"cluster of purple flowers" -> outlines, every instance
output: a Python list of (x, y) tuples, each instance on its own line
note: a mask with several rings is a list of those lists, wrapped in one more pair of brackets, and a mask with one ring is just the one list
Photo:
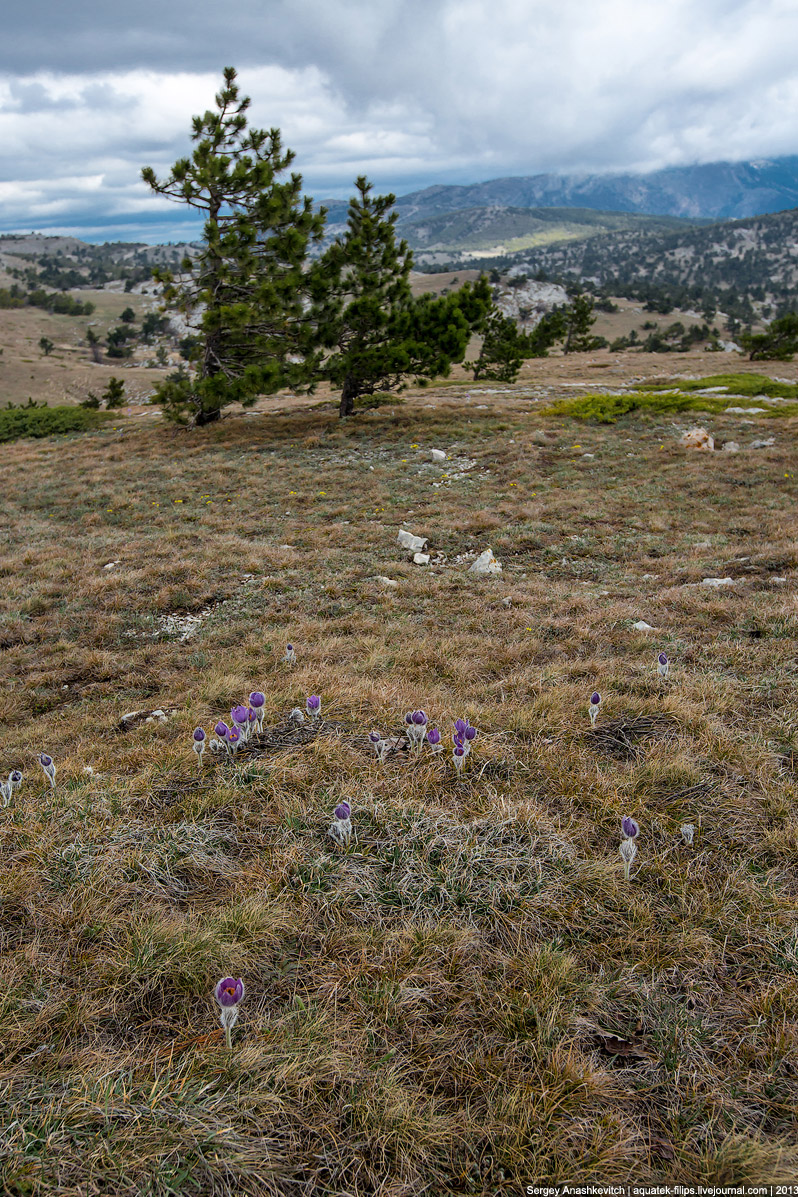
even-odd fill
[(230, 724), (220, 719), (214, 727), (215, 736), (208, 741), (204, 729), (199, 726), (193, 731), (192, 746), (197, 756), (198, 766), (201, 767), (203, 754), (207, 745), (214, 752), (226, 751), (229, 756), (234, 756), (240, 745), (262, 730), (266, 698), (263, 692), (255, 691), (250, 694), (248, 705), (240, 704), (233, 707), (230, 713)]

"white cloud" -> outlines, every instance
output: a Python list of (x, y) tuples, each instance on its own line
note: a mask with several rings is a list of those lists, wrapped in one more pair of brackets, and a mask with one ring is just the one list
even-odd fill
[(279, 126), (311, 193), (346, 195), (354, 175), (367, 172), (380, 190), (546, 171), (644, 169), (706, 161), (798, 153), (797, 7), (792, 0), (617, 0), (559, 0), (389, 0), (268, 0), (218, 7), (205, 0), (139, 1), (131, 13), (111, 5), (103, 13), (89, 0), (32, 0), (8, 18), (0, 60), (0, 228), (29, 228), (59, 216), (95, 226), (124, 219), (166, 222), (172, 209), (137, 181), (145, 162), (161, 173), (189, 149), (190, 117), (212, 105), (225, 62), (239, 65), (241, 89), (252, 96), (251, 120), (257, 127)]

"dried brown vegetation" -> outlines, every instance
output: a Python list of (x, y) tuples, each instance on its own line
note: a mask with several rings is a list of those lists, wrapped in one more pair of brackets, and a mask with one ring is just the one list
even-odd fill
[[(532, 364), (517, 388), (440, 387), (339, 425), (330, 405), (274, 399), (261, 416), (235, 416), (191, 434), (133, 419), (79, 438), (17, 443), (4, 449), (0, 645), (4, 716), (0, 773), (24, 767), (25, 783), (2, 812), (0, 1169), (7, 1194), (496, 1195), (539, 1181), (770, 1182), (795, 1178), (798, 964), (795, 867), (797, 680), (794, 419), (766, 423), (775, 447), (732, 455), (686, 454), (677, 437), (694, 417), (629, 416), (606, 428), (538, 416), (529, 388), (580, 380), (592, 367), (583, 360)], [(447, 758), (394, 753), (381, 768), (366, 751), (366, 731), (399, 732), (404, 710), (422, 705), (446, 733), (461, 712), (482, 730), (462, 785)], [(266, 691), (269, 735), (232, 765), (209, 756), (198, 773), (189, 740), (256, 687)], [(210, 993), (222, 975), (244, 976), (248, 992), (228, 1055)], [(406, 561), (395, 542), (400, 525), (426, 536), (447, 562), (421, 570)], [(323, 696), (324, 734), (289, 734), (286, 713), (312, 692)], [(500, 578), (474, 580), (456, 556), (491, 546), (505, 568)], [(350, 800), (355, 837), (344, 852), (325, 834), (334, 804)], [(624, 812), (643, 829), (628, 885), (617, 850)], [(764, 435), (735, 417), (707, 418), (719, 440)], [(119, 724), (128, 711), (176, 708), (168, 722)], [(54, 795), (35, 761), (42, 749), (59, 765)], [(593, 732), (586, 703), (596, 687), (604, 700)], [(655, 672), (659, 650), (674, 663), (666, 684)], [(710, 591), (702, 578), (732, 575), (732, 588)], [(188, 639), (174, 620), (191, 614), (201, 620)], [(280, 663), (287, 640), (297, 645), (297, 667)], [(451, 454), (441, 466), (426, 459), (433, 445)], [(685, 821), (697, 828), (692, 849), (679, 836)]]

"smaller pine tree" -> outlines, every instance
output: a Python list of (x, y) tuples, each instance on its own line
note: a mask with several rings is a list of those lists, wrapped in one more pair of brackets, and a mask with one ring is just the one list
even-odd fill
[(113, 376), (111, 376), (105, 389), (102, 394), (101, 398), (105, 400), (106, 408), (110, 409), (119, 408), (123, 406), (125, 402), (125, 385), (124, 381)]

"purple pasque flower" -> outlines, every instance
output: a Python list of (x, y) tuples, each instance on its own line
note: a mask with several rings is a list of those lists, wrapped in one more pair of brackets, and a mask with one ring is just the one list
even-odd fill
[(255, 711), (256, 717), (256, 729), (259, 734), (262, 730), (265, 709), (265, 694), (261, 692), (252, 692), (249, 697), (250, 707)]
[(231, 1031), (238, 1018), (240, 1004), (245, 996), (245, 988), (243, 979), (228, 977), (220, 980), (215, 987), (214, 996), (220, 1008), (220, 1020), (225, 1032), (226, 1045), (229, 1051), (231, 1048)]
[(441, 734), (437, 727), (432, 727), (427, 732), (427, 739), (431, 746), (434, 753), (438, 753), (442, 751)]
[(320, 717), (321, 705), (321, 697), (317, 695), (311, 695), (306, 698), (306, 708), (308, 715), (313, 719)]
[(216, 735), (221, 739), (226, 741), (228, 735), (230, 730), (227, 724), (224, 721), (220, 720), (216, 724), (214, 730)]
[(469, 724), (466, 728), (464, 734), (465, 740), (470, 743), (474, 741), (478, 733), (477, 729), (473, 727)]
[(407, 734), (410, 745), (417, 755), (420, 753), (426, 734), (426, 727), (428, 723), (428, 715), (422, 710), (415, 710), (405, 715), (405, 722), (407, 726)]
[(594, 727), (597, 718), (601, 701), (601, 695), (596, 691), (591, 695), (589, 707), (589, 712), (591, 723)]
[(454, 726), (456, 731), (459, 735), (464, 736), (466, 729), (468, 725), (468, 721), (461, 718), (459, 718), (454, 721)]
[(462, 744), (457, 746), (453, 750), (453, 760), (458, 776), (461, 776), (464, 768), (467, 754), (465, 747)]
[(428, 722), (428, 717), (423, 710), (417, 710), (412, 713), (412, 721), (415, 726), (426, 726)]
[(12, 770), (9, 775), (8, 780), (8, 784), (11, 788), (11, 791), (20, 787), (24, 776), (20, 770)]
[(234, 727), (227, 730), (226, 743), (228, 747), (228, 751), (233, 755), (237, 752), (238, 746), (242, 739), (242, 733), (239, 728)]
[(231, 720), (234, 726), (241, 731), (248, 727), (248, 708), (241, 704), (231, 708)]
[(413, 727), (413, 712), (407, 712), (404, 717), (405, 724), (409, 727)]
[(664, 679), (668, 677), (670, 665), (666, 653), (662, 652), (658, 655), (658, 675)]
[(39, 758), (39, 762), (50, 782), (51, 788), (55, 789), (55, 781), (56, 767), (52, 757), (45, 753), (40, 753)]
[(342, 847), (348, 845), (351, 837), (352, 826), (351, 821), (351, 808), (349, 803), (344, 800), (335, 807), (333, 814), (335, 821), (328, 830), (328, 834)]
[(624, 814), (621, 824), (621, 829), (623, 837), (629, 839), (635, 839), (639, 834), (640, 828), (638, 823), (630, 816)]
[(637, 852), (637, 847), (634, 839), (627, 838), (623, 839), (619, 847), (619, 853), (622, 859), (624, 868), (624, 878), (628, 883), (631, 864)]
[(296, 654), (294, 646), (291, 643), (287, 644), (285, 653), (283, 659), (283, 661), (291, 665), (296, 664)]
[(198, 765), (201, 769), (202, 761), (202, 756), (206, 746), (206, 734), (202, 728), (198, 727), (193, 731), (192, 743), (193, 749), (198, 758)]
[(384, 759), (388, 746), (386, 741), (382, 739), (380, 733), (375, 730), (371, 730), (369, 734), (369, 742), (373, 745), (377, 759), (381, 763)]

